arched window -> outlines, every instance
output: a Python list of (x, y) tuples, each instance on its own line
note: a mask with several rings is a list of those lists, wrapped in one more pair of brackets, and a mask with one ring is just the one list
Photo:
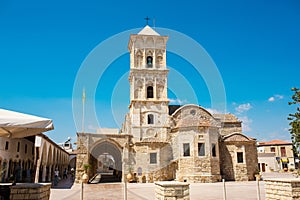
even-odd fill
[(152, 68), (153, 64), (153, 60), (152, 56), (147, 56), (147, 67)]
[(148, 86), (147, 89), (147, 98), (153, 98), (153, 87), (152, 86)]
[(147, 119), (148, 124), (154, 124), (154, 118), (153, 114), (148, 114)]

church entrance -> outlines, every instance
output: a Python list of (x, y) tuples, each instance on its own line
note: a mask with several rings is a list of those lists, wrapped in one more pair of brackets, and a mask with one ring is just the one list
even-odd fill
[(121, 149), (117, 143), (113, 141), (107, 139), (102, 141), (101, 141), (94, 146), (91, 151), (90, 157), (90, 161), (92, 168), (93, 176), (90, 180), (91, 183), (100, 183), (117, 182), (121, 182), (122, 176), (122, 158)]

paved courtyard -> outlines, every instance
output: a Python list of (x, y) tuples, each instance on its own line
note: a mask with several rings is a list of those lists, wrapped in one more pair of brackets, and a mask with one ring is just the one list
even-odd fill
[[(111, 183), (109, 184), (83, 184), (83, 199), (88, 200), (94, 200), (98, 199), (101, 200), (124, 199), (124, 183)], [(228, 200), (253, 200), (257, 199), (257, 184), (254, 180), (249, 182), (226, 182), (226, 192)], [(196, 183), (190, 184), (190, 200), (199, 200), (203, 199), (208, 200), (214, 200), (223, 199), (223, 183), (220, 182), (216, 183)], [(64, 199), (69, 200), (80, 200), (81, 194), (81, 184), (74, 184), (69, 180), (61, 180), (58, 186), (51, 189), (51, 193), (50, 198), (52, 200)], [(127, 192), (128, 200), (153, 200), (155, 193), (155, 185), (152, 183), (132, 183), (127, 185)], [(293, 177), (293, 175), (288, 173), (267, 173), (263, 174), (263, 178), (270, 178), (274, 177), (278, 178), (283, 177), (281, 178)], [(265, 198), (264, 182), (260, 180), (260, 190), (261, 200), (264, 200)]]

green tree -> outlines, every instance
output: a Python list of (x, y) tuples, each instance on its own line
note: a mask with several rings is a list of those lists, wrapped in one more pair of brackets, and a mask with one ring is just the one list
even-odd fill
[(294, 145), (294, 152), (297, 156), (298, 155), (297, 150), (299, 148), (300, 144), (300, 107), (298, 106), (300, 103), (300, 89), (298, 88), (293, 88), (291, 89), (294, 93), (292, 97), (292, 101), (287, 103), (290, 105), (297, 105), (296, 112), (293, 114), (289, 114), (288, 120), (290, 121), (289, 126), (290, 124), (290, 129), (289, 129), (291, 136), (292, 141)]

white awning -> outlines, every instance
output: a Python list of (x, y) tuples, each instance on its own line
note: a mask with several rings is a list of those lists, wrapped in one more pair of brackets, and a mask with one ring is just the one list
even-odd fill
[(21, 138), (34, 135), (54, 129), (53, 123), (51, 119), (44, 118), (26, 114), (7, 110), (3, 109), (0, 109), (0, 137)]

